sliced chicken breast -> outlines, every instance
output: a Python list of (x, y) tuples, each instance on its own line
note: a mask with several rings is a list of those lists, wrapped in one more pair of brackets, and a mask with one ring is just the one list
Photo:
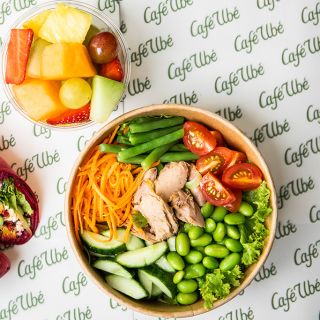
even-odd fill
[(167, 202), (172, 194), (177, 191), (184, 187), (188, 177), (189, 171), (187, 163), (183, 161), (178, 162), (173, 162), (166, 164), (160, 172), (158, 177), (155, 181), (155, 191), (163, 200)]
[(174, 193), (170, 197), (169, 201), (171, 205), (174, 209), (176, 216), (179, 220), (201, 227), (204, 227), (205, 223), (199, 207), (193, 198), (192, 194), (188, 191), (179, 190)]

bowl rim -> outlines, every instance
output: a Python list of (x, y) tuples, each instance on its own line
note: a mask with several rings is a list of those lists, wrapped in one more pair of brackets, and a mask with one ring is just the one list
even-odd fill
[[(277, 207), (276, 194), (272, 177), (265, 161), (258, 149), (245, 134), (233, 124), (227, 120), (211, 111), (206, 110), (195, 106), (172, 104), (156, 104), (137, 108), (125, 113), (116, 118), (104, 126), (92, 137), (76, 159), (69, 176), (66, 193), (65, 192), (64, 213), (67, 234), (73, 253), (88, 277), (106, 294), (111, 298), (135, 311), (152, 316), (171, 318), (190, 317), (205, 313), (216, 309), (234, 298), (252, 282), (269, 255), (274, 242), (277, 222)], [(188, 306), (176, 305), (181, 310), (174, 312), (164, 311), (160, 311), (156, 308), (147, 308), (138, 300), (134, 300), (115, 290), (110, 287), (105, 283), (102, 285), (101, 280), (101, 276), (89, 265), (87, 260), (82, 259), (84, 256), (84, 252), (81, 248), (74, 235), (72, 217), (69, 211), (70, 197), (75, 175), (81, 163), (92, 147), (96, 145), (98, 140), (102, 137), (104, 133), (110, 130), (120, 123), (134, 117), (146, 112), (148, 113), (165, 114), (168, 108), (174, 108), (174, 111), (181, 112), (187, 112), (187, 111), (199, 113), (205, 117), (214, 118), (224, 126), (242, 137), (245, 145), (249, 145), (250, 149), (254, 152), (260, 162), (259, 167), (264, 173), (264, 177), (270, 190), (270, 204), (272, 208), (272, 213), (268, 216), (271, 220), (268, 237), (266, 238), (264, 248), (257, 262), (248, 267), (253, 269), (249, 276), (242, 281), (239, 287), (233, 289), (227, 297), (216, 301), (211, 309), (204, 309), (202, 299), (198, 300), (195, 304)], [(192, 308), (197, 303), (201, 302), (201, 306), (196, 308)]]
[[(0, 65), (1, 75), (1, 85), (8, 102), (14, 107), (14, 109), (28, 121), (35, 125), (40, 125), (47, 128), (59, 131), (76, 130), (84, 129), (96, 124), (98, 123), (92, 120), (74, 125), (63, 125), (59, 126), (46, 123), (41, 121), (37, 121), (28, 116), (26, 112), (20, 107), (17, 100), (12, 92), (11, 85), (5, 83), (5, 77), (7, 57), (7, 50), (10, 38), (10, 30), (19, 27), (28, 19), (33, 17), (46, 10), (54, 8), (59, 4), (65, 4), (81, 10), (94, 16), (105, 24), (106, 27), (116, 36), (123, 58), (123, 65), (125, 69), (125, 75), (123, 82), (127, 89), (131, 75), (131, 63), (129, 51), (129, 47), (121, 30), (105, 12), (96, 8), (96, 7), (82, 0), (77, 1), (75, 0), (51, 0), (26, 9), (18, 18), (13, 21), (9, 28), (9, 30), (3, 40), (3, 43), (0, 50), (2, 61)], [(124, 90), (115, 108), (116, 109), (125, 98), (126, 94), (126, 90)]]

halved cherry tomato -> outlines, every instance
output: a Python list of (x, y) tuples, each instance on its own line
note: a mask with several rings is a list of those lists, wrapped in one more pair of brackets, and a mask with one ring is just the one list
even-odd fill
[(188, 121), (184, 123), (184, 135), (183, 140), (184, 144), (191, 152), (201, 156), (205, 155), (212, 151), (216, 146), (217, 142), (215, 138), (206, 127), (198, 123), (192, 121)]
[(242, 201), (242, 192), (239, 190), (235, 190), (237, 189), (231, 191), (233, 192), (233, 193), (236, 198), (236, 200), (235, 201), (224, 206), (227, 210), (233, 213), (238, 212), (239, 209)]
[(233, 154), (229, 163), (227, 167), (230, 167), (235, 164), (238, 163), (246, 162), (247, 158), (245, 154), (245, 153), (237, 151), (234, 151), (233, 149)]
[(223, 137), (220, 131), (216, 130), (213, 130), (209, 132), (216, 138), (217, 143), (217, 147), (221, 146), (225, 146), (224, 138)]
[(225, 147), (216, 147), (215, 149), (208, 154), (199, 158), (196, 163), (196, 167), (199, 172), (203, 175), (210, 171), (212, 173), (216, 175), (220, 174), (228, 165), (233, 155), (233, 151)]
[(257, 188), (261, 184), (262, 180), (262, 174), (260, 170), (256, 165), (249, 163), (238, 163), (226, 169), (223, 173), (222, 178), (222, 182), (228, 186), (232, 188), (243, 190), (251, 190)]
[(202, 177), (200, 184), (200, 188), (207, 201), (212, 204), (218, 206), (222, 206), (233, 202), (237, 199), (236, 198), (232, 191), (224, 186), (217, 177), (216, 177), (211, 173), (210, 172), (208, 173)]

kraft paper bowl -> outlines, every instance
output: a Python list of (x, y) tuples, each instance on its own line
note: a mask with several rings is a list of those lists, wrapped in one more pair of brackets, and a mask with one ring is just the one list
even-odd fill
[[(108, 15), (89, 4), (84, 1), (64, 0), (57, 0), (55, 1), (51, 1), (39, 4), (29, 9), (14, 22), (10, 29), (21, 28), (25, 22), (42, 12), (47, 10), (54, 9), (59, 2), (86, 12), (92, 16), (92, 25), (96, 26), (101, 31), (109, 31), (114, 35), (118, 43), (118, 57), (122, 66), (124, 74), (124, 78), (122, 81), (125, 85), (125, 89), (129, 82), (131, 69), (128, 46), (120, 30), (109, 17)], [(22, 109), (12, 90), (12, 85), (5, 84), (5, 74), (7, 58), (7, 50), (10, 36), (10, 32), (7, 32), (7, 36), (4, 40), (2, 51), (1, 75), (1, 79), (3, 90), (6, 95), (8, 100), (13, 106), (24, 118), (33, 123), (52, 129), (58, 129), (65, 130), (85, 128), (96, 123), (90, 120), (79, 123), (59, 125), (53, 125), (49, 124), (44, 121), (36, 121), (29, 117), (27, 113)], [(122, 95), (117, 104), (124, 98), (125, 90)]]
[(277, 216), (276, 195), (272, 179), (268, 168), (260, 153), (247, 137), (239, 131), (236, 127), (226, 120), (215, 114), (198, 108), (181, 105), (153, 105), (134, 110), (119, 117), (109, 123), (97, 132), (79, 156), (74, 165), (71, 173), (66, 194), (65, 203), (65, 214), (68, 237), (75, 255), (84, 271), (89, 277), (106, 295), (116, 300), (121, 304), (142, 313), (158, 317), (172, 318), (177, 317), (189, 317), (207, 312), (203, 305), (202, 300), (188, 306), (172, 305), (156, 302), (135, 300), (109, 287), (100, 274), (89, 265), (86, 253), (83, 250), (81, 245), (77, 241), (75, 235), (73, 221), (70, 211), (71, 199), (71, 191), (74, 185), (75, 176), (79, 167), (83, 161), (95, 146), (101, 143), (113, 130), (115, 126), (131, 119), (142, 116), (171, 115), (182, 116), (189, 120), (197, 121), (202, 123), (208, 127), (219, 130), (223, 135), (229, 146), (235, 149), (246, 153), (249, 160), (255, 163), (261, 170), (271, 192), (271, 202), (272, 212), (267, 219), (265, 224), (269, 231), (262, 254), (257, 262), (249, 267), (245, 272), (245, 275), (239, 287), (234, 289), (225, 299), (216, 301), (213, 308), (215, 309), (231, 300), (250, 284), (264, 263), (271, 249), (275, 234)]

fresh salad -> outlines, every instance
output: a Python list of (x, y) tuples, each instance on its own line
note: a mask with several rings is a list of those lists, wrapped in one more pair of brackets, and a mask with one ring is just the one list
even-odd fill
[(90, 121), (104, 122), (118, 103), (124, 91), (124, 72), (118, 54), (120, 49), (116, 37), (111, 32), (105, 31), (100, 32), (92, 23), (92, 18), (90, 14), (76, 8), (60, 3), (53, 9), (45, 10), (24, 23), (22, 29), (11, 29), (8, 47), (5, 82), (12, 85), (12, 90), (19, 105), (22, 109), (31, 119), (53, 125), (68, 125)]
[(91, 265), (99, 271), (111, 287), (135, 299), (156, 299), (173, 304), (190, 305), (203, 298), (205, 308), (211, 309), (215, 301), (227, 297), (232, 289), (240, 285), (246, 268), (256, 262), (261, 255), (268, 232), (264, 222), (272, 210), (269, 199), (271, 195), (261, 171), (256, 165), (248, 160), (246, 154), (228, 147), (221, 133), (196, 122), (177, 116), (137, 117), (116, 127), (111, 135), (91, 152), (78, 170), (72, 193), (72, 211), (76, 236), (88, 253)]

